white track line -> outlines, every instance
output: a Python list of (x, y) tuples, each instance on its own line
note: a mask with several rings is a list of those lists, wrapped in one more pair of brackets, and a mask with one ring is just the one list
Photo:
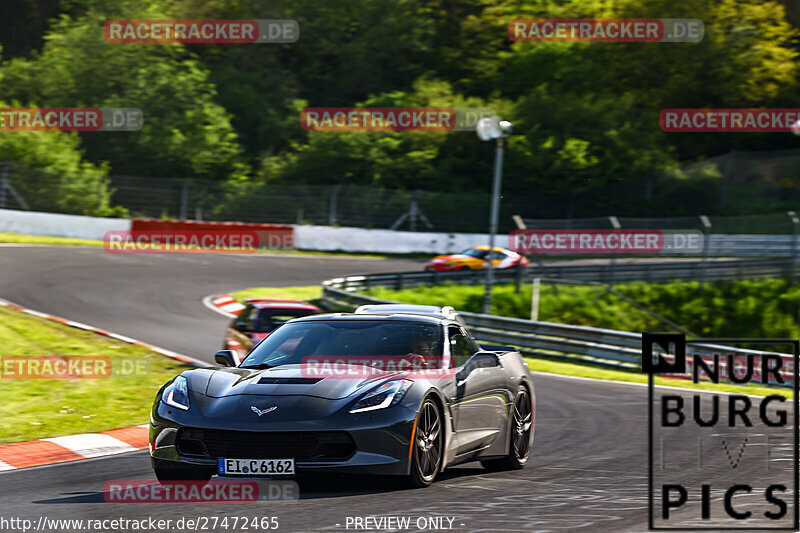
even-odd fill
[[(619, 385), (628, 385), (647, 388), (649, 383), (624, 381), (620, 381), (598, 378), (590, 378), (586, 377), (552, 373), (537, 371), (530, 371), (534, 374), (544, 376), (583, 381)], [(664, 389), (678, 391), (697, 393), (703, 393), (725, 395), (744, 395), (741, 393), (728, 392), (705, 389), (693, 389), (682, 387), (676, 387), (668, 385), (654, 384), (654, 387)], [(765, 398), (762, 396), (749, 394), (743, 394), (753, 398)]]

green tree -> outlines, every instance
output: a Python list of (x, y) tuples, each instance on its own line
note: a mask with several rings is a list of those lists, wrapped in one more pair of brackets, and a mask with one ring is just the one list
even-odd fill
[[(113, 44), (105, 41), (101, 31), (103, 21), (120, 13), (94, 10), (78, 19), (62, 17), (48, 33), (43, 50), (26, 58), (17, 58), (0, 66), (3, 77), (0, 97), (38, 106), (137, 107), (144, 112), (144, 128), (134, 132), (94, 132), (81, 135), (87, 156), (92, 161), (109, 161), (114, 173), (160, 176), (187, 176), (219, 179), (244, 173), (246, 169), (241, 160), (241, 151), (227, 111), (215, 102), (216, 89), (209, 79), (208, 72), (181, 44)], [(159, 12), (145, 6), (136, 11), (136, 3), (127, 1), (115, 7), (121, 11), (127, 7), (126, 17), (164, 18)]]

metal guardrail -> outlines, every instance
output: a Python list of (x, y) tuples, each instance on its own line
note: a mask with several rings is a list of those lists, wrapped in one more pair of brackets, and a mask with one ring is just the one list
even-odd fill
[[(461, 312), (462, 317), (478, 340), (515, 347), (525, 354), (575, 359), (614, 367), (639, 368), (641, 361), (641, 334), (607, 329), (546, 322), (536, 322), (516, 318)], [(405, 272), (386, 274), (375, 274), (331, 279), (323, 282), (323, 305), (329, 309), (352, 309), (363, 304), (397, 303), (358, 294), (354, 291), (376, 286), (397, 287), (421, 285), (431, 281), (432, 273)], [(710, 344), (706, 345), (692, 345), (691, 351), (707, 358), (720, 353), (747, 354), (776, 354), (772, 353)], [(741, 263), (749, 264), (745, 271), (748, 275), (766, 273), (770, 268), (785, 269), (785, 263), (775, 264), (762, 261), (751, 264), (747, 261), (738, 261), (736, 265), (725, 265), (726, 270), (717, 271), (739, 276)], [(445, 277), (448, 281), (463, 282), (473, 279), (461, 273), (449, 273)], [(779, 354), (784, 360), (784, 367), (792, 377), (794, 371), (792, 356), (788, 354)], [(585, 275), (600, 270), (582, 271)], [(654, 269), (664, 264), (648, 265)], [(677, 270), (667, 269), (673, 273)]]
[[(496, 283), (520, 282), (536, 278), (564, 278), (573, 280), (608, 283), (626, 281), (666, 281), (688, 279), (721, 280), (787, 276), (793, 271), (797, 272), (800, 262), (789, 258), (768, 259), (721, 259), (704, 262), (700, 260), (665, 260), (657, 262), (640, 262), (632, 263), (608, 262), (574, 265), (564, 261), (538, 264), (525, 268), (495, 270), (494, 275)], [(352, 291), (363, 290), (373, 287), (388, 287), (398, 289), (422, 285), (438, 285), (444, 283), (469, 284), (485, 284), (486, 273), (482, 270), (467, 270), (455, 272), (401, 272), (380, 274), (358, 275), (332, 279), (327, 282), (330, 286)]]

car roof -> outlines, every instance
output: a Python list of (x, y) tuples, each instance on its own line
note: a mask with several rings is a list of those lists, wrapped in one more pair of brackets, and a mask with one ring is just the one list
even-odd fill
[(446, 306), (442, 307), (431, 305), (407, 304), (398, 303), (394, 304), (373, 304), (363, 305), (355, 310), (355, 314), (382, 315), (407, 314), (429, 316), (444, 318), (461, 322), (461, 319), (452, 306)]
[(289, 322), (329, 321), (333, 320), (340, 321), (362, 321), (366, 320), (381, 321), (396, 321), (415, 322), (435, 324), (440, 324), (451, 321), (447, 318), (414, 314), (366, 314), (344, 313), (330, 313), (328, 314), (319, 314), (293, 319)]
[(258, 301), (253, 302), (247, 302), (260, 309), (268, 308), (281, 309), (302, 309), (319, 310), (318, 307), (308, 303), (302, 302), (297, 303), (291, 302), (280, 302)]
[[(490, 250), (488, 245), (478, 245), (476, 246), (472, 246), (471, 249), (478, 249), (486, 251)], [(492, 249), (496, 252), (510, 253), (514, 253), (510, 250), (499, 247), (495, 247)]]
[(295, 299), (287, 299), (265, 298), (248, 298), (244, 300), (247, 303), (294, 303), (310, 305), (306, 301)]

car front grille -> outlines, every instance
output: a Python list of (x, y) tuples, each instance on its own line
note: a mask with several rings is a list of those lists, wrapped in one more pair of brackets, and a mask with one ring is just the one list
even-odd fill
[(180, 455), (220, 458), (262, 459), (277, 458), (292, 458), (303, 461), (328, 461), (345, 460), (355, 452), (355, 444), (347, 432), (339, 431), (310, 432), (302, 431), (279, 432), (275, 431), (266, 432), (235, 431), (192, 428), (183, 428), (178, 433), (177, 448)]

